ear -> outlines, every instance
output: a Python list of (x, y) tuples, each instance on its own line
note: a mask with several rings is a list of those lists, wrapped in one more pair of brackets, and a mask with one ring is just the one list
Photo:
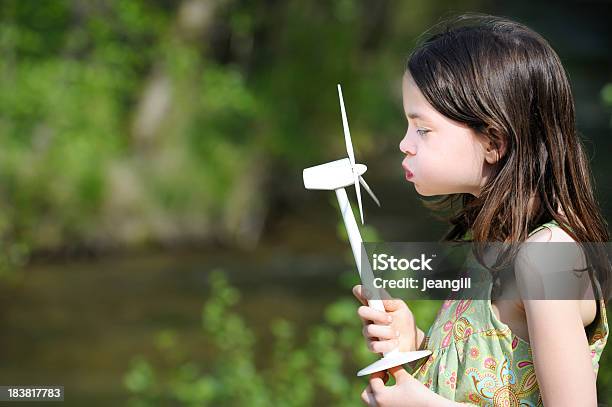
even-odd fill
[(500, 131), (492, 127), (487, 128), (487, 129), (483, 144), (485, 155), (485, 160), (490, 164), (496, 164), (506, 154), (507, 148), (507, 143), (506, 138)]

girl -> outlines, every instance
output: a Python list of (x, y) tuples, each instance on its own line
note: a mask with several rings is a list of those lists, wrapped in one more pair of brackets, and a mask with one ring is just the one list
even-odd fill
[[(403, 104), (409, 127), (399, 147), (405, 157), (402, 164), (407, 180), (413, 183), (418, 194), (425, 196), (444, 195), (435, 208), (460, 206), (443, 241), (467, 240), (481, 242), (608, 242), (609, 236), (592, 190), (588, 161), (576, 132), (573, 100), (569, 83), (558, 56), (542, 37), (525, 26), (503, 18), (470, 15), (459, 17), (450, 27), (428, 39), (410, 55), (403, 79)], [(446, 300), (426, 336), (417, 326), (407, 305), (401, 300), (385, 300), (386, 313), (369, 308), (359, 285), (352, 291), (363, 304), (358, 310), (369, 349), (380, 354), (399, 345), (401, 350), (431, 349), (431, 356), (412, 365), (410, 375), (402, 366), (389, 370), (396, 380), (394, 386), (386, 386), (387, 372), (373, 373), (361, 399), (370, 406), (453, 406), (461, 404), (491, 406), (597, 406), (596, 381), (598, 362), (607, 339), (606, 299), (609, 268), (603, 267), (590, 274), (584, 298), (573, 300), (524, 301)]]

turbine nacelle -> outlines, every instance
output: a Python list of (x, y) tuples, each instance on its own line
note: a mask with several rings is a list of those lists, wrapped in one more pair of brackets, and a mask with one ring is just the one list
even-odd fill
[[(323, 164), (307, 168), (303, 170), (303, 179), (305, 188), (312, 190), (334, 190), (353, 185), (355, 181), (354, 177), (353, 168), (349, 159), (345, 158)], [(368, 168), (362, 164), (355, 164), (355, 169), (358, 176), (363, 175)]]

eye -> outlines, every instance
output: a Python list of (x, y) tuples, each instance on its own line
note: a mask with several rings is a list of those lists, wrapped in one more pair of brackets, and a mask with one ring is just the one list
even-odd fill
[(416, 132), (421, 136), (423, 136), (429, 132), (431, 130), (423, 129), (417, 129)]

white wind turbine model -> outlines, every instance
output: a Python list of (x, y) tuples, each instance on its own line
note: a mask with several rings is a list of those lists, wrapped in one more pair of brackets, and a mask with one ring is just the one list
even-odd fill
[[(340, 84), (337, 85), (340, 102), (344, 134), (348, 157), (327, 163), (304, 169), (303, 174), (304, 185), (306, 189), (324, 190), (334, 190), (338, 200), (339, 208), (343, 218), (361, 281), (372, 281), (373, 276), (369, 260), (362, 264), (361, 259), (361, 246), (363, 241), (349, 202), (345, 188), (351, 185), (355, 186), (362, 225), (364, 221), (360, 190), (360, 183), (380, 207), (380, 203), (362, 176), (368, 168), (364, 165), (355, 163), (354, 153)], [(361, 376), (384, 370), (397, 366), (428, 356), (431, 352), (426, 350), (407, 352), (401, 352), (397, 348), (383, 354), (382, 358), (358, 372), (357, 376)], [(385, 312), (383, 301), (379, 299), (368, 300), (368, 305), (373, 308)]]

